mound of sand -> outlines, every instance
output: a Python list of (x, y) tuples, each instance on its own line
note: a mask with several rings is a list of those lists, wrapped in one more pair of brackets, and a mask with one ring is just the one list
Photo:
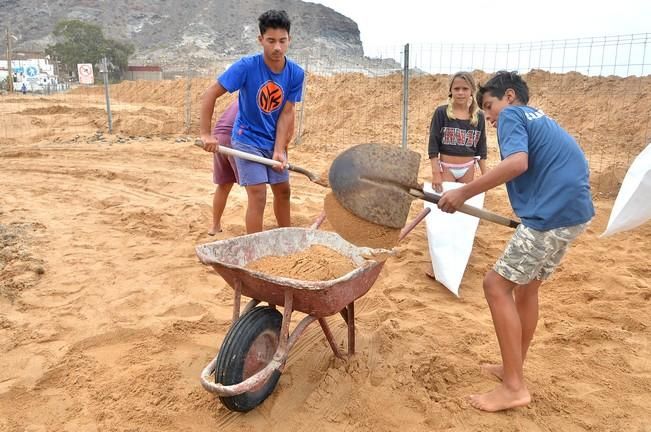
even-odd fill
[(245, 266), (249, 269), (270, 275), (290, 278), (292, 279), (310, 281), (326, 281), (336, 279), (354, 270), (355, 266), (351, 260), (332, 249), (321, 245), (313, 245), (308, 248), (300, 252), (283, 256), (278, 256), (270, 255), (254, 261)]

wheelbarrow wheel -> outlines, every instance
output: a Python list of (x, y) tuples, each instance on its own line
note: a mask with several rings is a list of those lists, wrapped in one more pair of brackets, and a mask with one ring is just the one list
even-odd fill
[[(226, 336), (219, 351), (215, 373), (215, 382), (225, 385), (233, 385), (243, 381), (265, 367), (272, 359), (278, 345), (282, 320), (282, 314), (277, 310), (271, 307), (266, 306), (254, 308), (243, 316), (231, 327)], [(265, 382), (261, 383), (250, 391), (239, 395), (227, 397), (220, 397), (221, 402), (231, 411), (248, 412), (263, 402), (273, 391), (282, 373), (276, 371)]]

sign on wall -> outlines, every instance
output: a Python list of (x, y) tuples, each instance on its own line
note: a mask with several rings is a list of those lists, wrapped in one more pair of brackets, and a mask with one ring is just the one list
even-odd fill
[(90, 84), (90, 85), (94, 84), (94, 80), (93, 69), (92, 64), (77, 64), (79, 80), (80, 84)]

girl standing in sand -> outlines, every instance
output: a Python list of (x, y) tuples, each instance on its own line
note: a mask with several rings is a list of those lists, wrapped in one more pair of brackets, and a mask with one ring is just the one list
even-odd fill
[(440, 106), (435, 110), (431, 123), (428, 151), (432, 170), (432, 187), (438, 193), (442, 192), (442, 181), (468, 183), (474, 179), (474, 165), (478, 164), (482, 174), (486, 173), (486, 162), (487, 153), (485, 123), (485, 118), (479, 108), (475, 98), (476, 84), (471, 74), (467, 72), (457, 72), (452, 77), (449, 88), (448, 103)]

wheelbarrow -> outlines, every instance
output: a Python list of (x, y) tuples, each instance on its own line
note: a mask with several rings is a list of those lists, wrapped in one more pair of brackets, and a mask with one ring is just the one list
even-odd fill
[[(211, 266), (234, 290), (232, 324), (223, 341), (218, 354), (202, 371), (200, 378), (202, 386), (208, 391), (218, 395), (222, 403), (230, 410), (244, 412), (251, 410), (263, 402), (273, 391), (283, 371), (290, 350), (311, 323), (318, 322), (335, 356), (344, 359), (325, 318), (339, 313), (346, 323), (348, 331), (347, 352), (349, 356), (355, 354), (355, 316), (354, 302), (367, 293), (378, 277), (390, 250), (358, 247), (348, 242), (335, 233), (316, 230), (325, 217), (323, 213), (312, 228), (281, 228), (196, 246), (196, 253), (202, 263)], [(355, 266), (354, 270), (336, 279), (325, 281), (304, 281), (271, 275), (246, 268), (247, 264), (269, 255), (281, 256), (299, 252), (317, 244), (328, 247), (351, 259)], [(400, 239), (404, 238), (427, 214), (427, 209), (402, 230)], [(290, 333), (291, 314), (295, 311), (307, 314)], [(252, 298), (240, 313), (242, 295)], [(282, 314), (277, 310), (277, 306), (283, 306)], [(259, 306), (260, 302), (266, 302), (269, 306)]]

